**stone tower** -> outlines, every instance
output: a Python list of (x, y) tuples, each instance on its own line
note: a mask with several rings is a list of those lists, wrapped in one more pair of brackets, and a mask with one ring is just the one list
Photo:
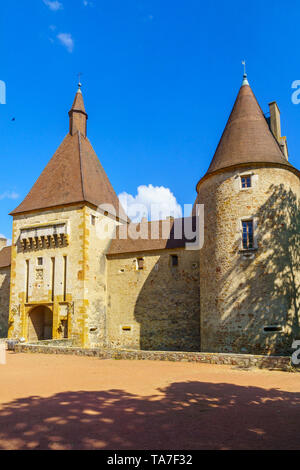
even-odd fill
[(271, 103), (269, 125), (250, 87), (245, 74), (243, 83), (215, 154), (207, 172), (197, 185), (197, 202), (205, 205), (205, 241), (200, 256), (201, 350), (214, 352), (271, 353), (290, 353), (293, 339), (299, 334), (300, 271), (299, 255), (300, 245), (299, 225), (300, 172), (289, 163), (285, 138), (280, 136), (279, 108)]
[(33, 341), (40, 340), (70, 338), (76, 344), (87, 347), (104, 344), (106, 335), (106, 260), (105, 253), (116, 225), (127, 222), (127, 218), (111, 185), (87, 137), (87, 116), (80, 86), (69, 114), (70, 122), (68, 134), (24, 200), (11, 214), (13, 218), (13, 230), (11, 256), (11, 277), (9, 323), (9, 337)]

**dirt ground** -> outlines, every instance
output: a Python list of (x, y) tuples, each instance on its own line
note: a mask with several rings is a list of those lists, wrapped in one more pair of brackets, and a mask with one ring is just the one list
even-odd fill
[(204, 364), (113, 360), (71, 356), (37, 355), (8, 353), (7, 365), (0, 365), (0, 449), (105, 449), (114, 450), (137, 449), (173, 450), (198, 449), (300, 449), (300, 374), (257, 370), (238, 370), (230, 366), (217, 366)]

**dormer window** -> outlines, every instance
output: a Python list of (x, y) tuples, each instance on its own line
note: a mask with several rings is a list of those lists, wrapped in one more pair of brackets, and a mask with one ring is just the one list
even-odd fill
[(244, 189), (251, 188), (252, 186), (252, 182), (251, 175), (244, 175), (246, 176), (241, 176), (241, 185), (242, 189)]

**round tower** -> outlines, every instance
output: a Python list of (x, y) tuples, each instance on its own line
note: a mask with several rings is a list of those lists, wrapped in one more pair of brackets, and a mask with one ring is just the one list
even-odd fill
[[(214, 157), (207, 172), (197, 185), (197, 203), (205, 205), (205, 240), (200, 257), (201, 351), (217, 352), (290, 354), (293, 340), (299, 335), (300, 282), (300, 239), (299, 228), (300, 172), (287, 161), (286, 139), (273, 134), (270, 129), (274, 128), (274, 120), (269, 125), (250, 87), (246, 75)], [(279, 109), (277, 114), (271, 113), (271, 119), (279, 119)]]

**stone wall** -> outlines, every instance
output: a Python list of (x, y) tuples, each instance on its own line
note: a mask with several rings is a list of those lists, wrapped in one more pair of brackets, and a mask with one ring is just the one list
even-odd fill
[(291, 371), (292, 369), (290, 357), (267, 356), (251, 355), (229, 354), (208, 353), (186, 352), (145, 351), (119, 350), (87, 349), (67, 347), (34, 345), (28, 345), (16, 344), (15, 351), (21, 353), (38, 353), (51, 354), (74, 355), (92, 357), (97, 357), (101, 359), (130, 360), (146, 360), (159, 361), (182, 362), (191, 362), (222, 365), (231, 365), (240, 368), (246, 368), (255, 367), (265, 369)]
[[(105, 253), (109, 245), (115, 226), (118, 222), (101, 214), (87, 205), (76, 205), (15, 216), (13, 226), (12, 273), (11, 310), (11, 319), (10, 338), (17, 338), (23, 337), (27, 340), (32, 310), (43, 304), (53, 312), (53, 339), (62, 339), (66, 334), (79, 346), (90, 347), (104, 345), (106, 322), (106, 262)], [(61, 223), (68, 224), (68, 243), (55, 246), (39, 246), (23, 250), (20, 241), (21, 230), (29, 227), (42, 227), (48, 224), (53, 225)], [(29, 263), (28, 295), (26, 300), (27, 270), (27, 263)], [(52, 288), (53, 282), (53, 259), (55, 260), (54, 271), (54, 293)], [(43, 264), (38, 266), (38, 258), (43, 258)], [(66, 258), (66, 278), (64, 275), (65, 263), (64, 258)], [(67, 332), (65, 327), (67, 323)]]
[(88, 300), (87, 317), (87, 337), (86, 346), (91, 347), (104, 346), (106, 341), (107, 319), (107, 309), (106, 305), (107, 301), (106, 261), (106, 253), (110, 245), (111, 239), (115, 232), (115, 228), (119, 223), (115, 221), (112, 217), (106, 216), (99, 212), (88, 207), (86, 209), (86, 225), (87, 229), (86, 234), (86, 262), (85, 291), (85, 296)]
[(10, 266), (8, 267), (0, 268), (0, 337), (4, 338), (7, 337), (8, 329), (9, 307), (10, 283)]
[[(53, 311), (53, 338), (59, 339), (62, 333), (60, 327), (62, 321), (68, 321), (69, 333), (76, 337), (79, 345), (81, 344), (82, 322), (82, 306), (84, 297), (83, 284), (80, 273), (82, 269), (83, 217), (83, 207), (79, 205), (71, 207), (65, 207), (15, 216), (13, 222), (13, 235), (11, 269), (11, 309), (10, 313), (11, 327), (9, 333), (10, 338), (18, 338), (22, 336), (27, 339), (31, 310), (40, 305), (46, 305)], [(42, 224), (55, 224), (65, 222), (68, 227), (69, 236), (68, 243), (61, 246), (38, 246), (23, 250), (20, 241), (21, 230), (28, 227), (44, 226)], [(66, 297), (64, 297), (64, 257), (67, 257), (66, 291)], [(26, 299), (27, 271), (27, 262), (29, 267), (28, 290), (28, 299)], [(54, 290), (52, 289), (53, 269), (52, 259), (55, 259), (54, 272)], [(43, 264), (38, 266), (38, 258), (43, 258)]]
[[(213, 352), (232, 352), (270, 354), (290, 354), (292, 342), (299, 334), (299, 308), (300, 272), (299, 268), (300, 184), (299, 179), (293, 172), (280, 168), (266, 168), (244, 167), (218, 173), (200, 182), (197, 202), (205, 205), (205, 242), (200, 254), (201, 316), (201, 334), (202, 350)], [(241, 220), (254, 218), (256, 245), (256, 249), (248, 253), (241, 250)], [(244, 190), (240, 187), (240, 174), (252, 174), (252, 187)], [(281, 327), (283, 331), (271, 332), (264, 331), (267, 326)]]
[[(179, 249), (131, 254), (115, 255), (108, 256), (107, 269), (107, 287), (108, 291), (107, 306), (107, 346), (115, 348), (126, 348), (150, 350), (158, 350), (200, 351), (199, 280), (199, 252)], [(171, 255), (178, 255), (178, 266), (174, 267), (171, 264)], [(143, 258), (144, 268), (141, 270), (137, 269), (137, 258)]]

